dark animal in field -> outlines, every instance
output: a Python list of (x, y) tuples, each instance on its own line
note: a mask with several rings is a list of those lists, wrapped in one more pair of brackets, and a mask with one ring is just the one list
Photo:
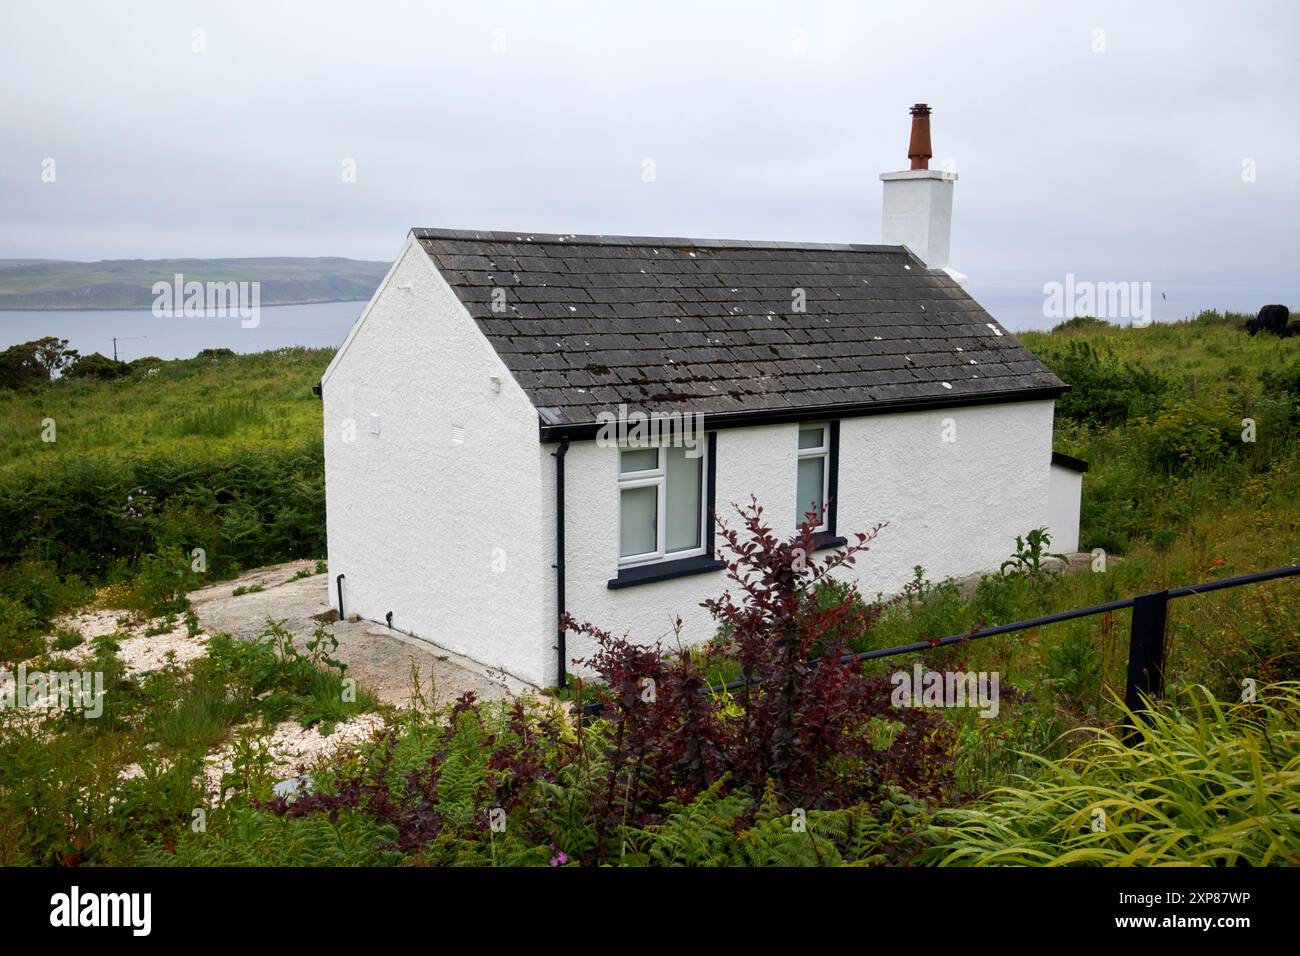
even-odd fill
[(1288, 328), (1289, 311), (1287, 307), (1279, 304), (1270, 304), (1261, 308), (1256, 318), (1249, 320), (1245, 323), (1245, 328), (1252, 336), (1259, 332), (1263, 331), (1282, 337), (1296, 334), (1295, 329), (1300, 326), (1300, 322), (1294, 323)]

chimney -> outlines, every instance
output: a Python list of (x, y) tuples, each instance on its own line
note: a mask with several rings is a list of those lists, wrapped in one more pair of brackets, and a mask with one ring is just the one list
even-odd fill
[(912, 118), (912, 125), (908, 156), (911, 161), (911, 170), (917, 170), (928, 169), (928, 163), (932, 155), (929, 119), (931, 111), (927, 104), (915, 104), (909, 111)]
[(957, 178), (957, 174), (928, 168), (933, 154), (930, 135), (930, 106), (916, 103), (910, 110), (912, 125), (908, 153), (911, 169), (879, 174), (883, 183), (882, 242), (889, 245), (905, 245), (931, 269), (944, 269), (961, 284), (966, 277), (949, 268), (949, 254), (953, 185)]

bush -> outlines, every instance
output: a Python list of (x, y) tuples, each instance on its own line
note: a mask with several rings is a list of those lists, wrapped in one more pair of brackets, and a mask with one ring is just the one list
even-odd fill
[(33, 615), (34, 627), (49, 628), (58, 613), (69, 606), (84, 600), (88, 597), (87, 590), (78, 579), (61, 580), (55, 567), (51, 562), (28, 560), (0, 568), (0, 595), (6, 596), (24, 604)]
[(0, 473), (0, 526), (7, 530), (0, 538), (0, 566), (29, 558), (49, 561), (62, 573), (99, 581), (123, 564), (131, 566), (149, 554), (173, 548), (188, 554), (196, 547), (204, 547), (209, 574), (226, 574), (239, 565), (257, 565), (318, 555), (325, 551), (323, 453), (319, 440), (285, 450), (239, 451), (200, 460), (163, 455), (125, 460), (96, 456), (57, 458)]
[(1054, 334), (1077, 331), (1086, 332), (1115, 327), (1108, 321), (1091, 316), (1076, 316), (1059, 323), (1050, 330), (1050, 334)]
[(1122, 425), (1131, 418), (1154, 412), (1169, 387), (1167, 380), (1141, 363), (1122, 362), (1110, 351), (1099, 351), (1086, 341), (1069, 340), (1059, 345), (1046, 344), (1038, 356), (1072, 388), (1056, 402), (1056, 412), (1059, 417), (1084, 424), (1107, 426)]
[(27, 343), (10, 347), (0, 353), (0, 388), (4, 388), (25, 391), (48, 383), (50, 379), (48, 370), (43, 367), (37, 358), (35, 343)]
[(213, 635), (200, 672), (215, 683), (242, 688), (265, 719), (273, 723), (295, 716), (304, 728), (320, 722), (328, 727), (357, 713), (375, 709), (377, 702), (372, 693), (358, 690), (354, 695), (346, 694), (344, 680), (346, 665), (332, 656), (338, 647), (338, 640), (321, 624), (317, 624), (313, 635), (300, 650), (284, 623), (268, 619), (264, 631), (254, 640), (241, 640), (222, 633)]
[(0, 595), (0, 662), (6, 663), (23, 661), (39, 653), (44, 648), (38, 637), (39, 622), (37, 614), (22, 602), (4, 595)]
[(1086, 713), (1100, 693), (1102, 685), (1102, 656), (1100, 648), (1089, 636), (1085, 628), (1077, 625), (1070, 628), (1062, 638), (1049, 644), (1045, 656), (1045, 665), (1049, 682), (1067, 707), (1075, 713)]
[(1138, 420), (1136, 440), (1152, 467), (1167, 473), (1190, 473), (1210, 469), (1226, 461), (1241, 442), (1236, 440), (1241, 430), (1239, 415), (1233, 415), (1222, 400), (1201, 400), (1189, 398), (1168, 403), (1153, 420)]
[[(122, 864), (131, 861), (132, 810), (114, 799), (119, 786), (118, 773), (126, 761), (123, 744), (116, 734), (99, 734), (89, 737), (72, 734), (50, 734), (30, 722), (15, 722), (6, 727), (4, 746), (0, 748), (0, 832), (9, 836), (0, 847), (0, 855), (8, 865), (70, 866), (89, 864)], [(188, 822), (190, 809), (201, 804), (201, 795), (190, 793), (183, 816)], [(111, 691), (106, 697), (104, 717), (86, 724), (98, 726), (107, 716)], [(156, 807), (162, 806), (165, 787), (155, 789)], [(174, 825), (181, 826), (178, 807)]]
[[(267, 804), (289, 817), (331, 817), (356, 810), (398, 831), (394, 847), (415, 863), (472, 865), (589, 863), (834, 862), (850, 858), (903, 859), (918, 851), (892, 823), (901, 805), (949, 787), (952, 738), (941, 715), (921, 708), (893, 707), (889, 678), (868, 676), (855, 662), (842, 662), (847, 636), (870, 627), (873, 610), (851, 590), (829, 584), (814, 596), (814, 589), (866, 548), (870, 537), (811, 562), (812, 531), (807, 525), (789, 541), (775, 538), (755, 503), (740, 511), (744, 533), (719, 525), (732, 557), (726, 571), (742, 596), (706, 602), (721, 627), (720, 647), (750, 683), (733, 694), (709, 693), (699, 652), (678, 651), (665, 658), (658, 646), (643, 646), (567, 618), (566, 627), (595, 638), (597, 650), (585, 663), (596, 675), (601, 717), (571, 727), (551, 708), (531, 713), (522, 703), (481, 705), (467, 694), (443, 718), (408, 714), (406, 735), (389, 732), (313, 791)], [(794, 810), (806, 811), (809, 831), (790, 841), (788, 817)], [(499, 813), (505, 830), (484, 824)], [(814, 652), (825, 654), (814, 666), (807, 659)]]
[(904, 585), (902, 599), (886, 603), (880, 610), (869, 631), (853, 642), (853, 650), (860, 651), (894, 646), (945, 637), (970, 630), (974, 622), (969, 608), (962, 598), (957, 584), (949, 579), (936, 584), (927, 579), (923, 567), (915, 566), (913, 580)]
[(89, 378), (104, 380), (113, 380), (130, 374), (131, 368), (127, 363), (115, 360), (98, 353), (79, 356), (63, 373), (65, 377), (71, 380)]
[(1285, 396), (1300, 403), (1300, 362), (1293, 365), (1279, 369), (1265, 368), (1259, 373), (1259, 381), (1265, 393), (1276, 397)]
[(1043, 598), (1044, 591), (1032, 577), (1025, 575), (1004, 575), (999, 573), (983, 575), (972, 598), (971, 604), (975, 617), (987, 627), (1010, 623), (1040, 614), (1045, 606)]
[[(634, 774), (648, 795), (701, 791), (726, 775), (752, 793), (761, 792), (770, 780), (785, 799), (800, 807), (843, 807), (875, 796), (881, 786), (893, 783), (915, 792), (941, 789), (946, 758), (940, 722), (922, 711), (890, 706), (887, 677), (866, 677), (856, 662), (841, 663), (850, 636), (868, 631), (877, 612), (842, 585), (821, 591), (820, 601), (805, 598), (838, 567), (851, 565), (876, 534), (859, 534), (857, 543), (813, 563), (804, 558), (811, 552), (809, 528), (786, 542), (775, 537), (763, 521), (762, 509), (755, 504), (740, 510), (744, 534), (720, 524), (720, 533), (733, 556), (725, 569), (743, 597), (738, 602), (731, 593), (704, 603), (724, 630), (721, 651), (736, 662), (750, 686), (726, 701), (703, 696), (694, 658), (684, 652), (665, 661), (655, 649), (644, 649), (585, 624), (572, 626), (596, 637), (601, 651), (588, 663), (601, 675), (606, 713), (623, 745), (611, 768), (611, 778)], [(654, 701), (644, 702), (642, 690), (651, 681), (656, 690)], [(871, 730), (890, 724), (883, 746)], [(804, 663), (814, 655), (820, 659), (814, 667)]]
[(187, 555), (177, 552), (167, 554), (147, 555), (141, 561), (128, 590), (116, 606), (137, 611), (149, 617), (181, 614), (190, 607), (186, 592), (196, 589), (201, 583), (199, 576), (191, 570), (190, 560)]

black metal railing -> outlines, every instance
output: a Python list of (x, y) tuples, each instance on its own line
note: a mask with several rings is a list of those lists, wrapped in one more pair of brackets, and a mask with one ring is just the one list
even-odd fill
[[(925, 641), (843, 655), (841, 663), (872, 660), (933, 649), (1118, 610), (1132, 609), (1129, 650), (1124, 701), (1127, 708), (1136, 715), (1142, 713), (1144, 697), (1156, 701), (1163, 696), (1167, 608), (1170, 600), (1292, 576), (1300, 574), (1300, 564), (1203, 583), (1148, 593), (1129, 598)], [(749, 680), (743, 677), (707, 690), (711, 693), (729, 692), (748, 687)], [(600, 703), (582, 707), (583, 716), (599, 716), (601, 709)]]

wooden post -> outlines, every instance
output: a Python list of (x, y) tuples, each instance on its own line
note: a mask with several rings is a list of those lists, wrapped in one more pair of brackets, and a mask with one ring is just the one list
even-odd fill
[[(1169, 592), (1165, 590), (1136, 597), (1133, 607), (1125, 699), (1126, 706), (1135, 714), (1140, 714), (1144, 708), (1143, 696), (1155, 700), (1163, 696), (1163, 665), (1165, 649), (1165, 633)], [(1124, 738), (1129, 743), (1138, 736), (1136, 726), (1132, 726)]]

